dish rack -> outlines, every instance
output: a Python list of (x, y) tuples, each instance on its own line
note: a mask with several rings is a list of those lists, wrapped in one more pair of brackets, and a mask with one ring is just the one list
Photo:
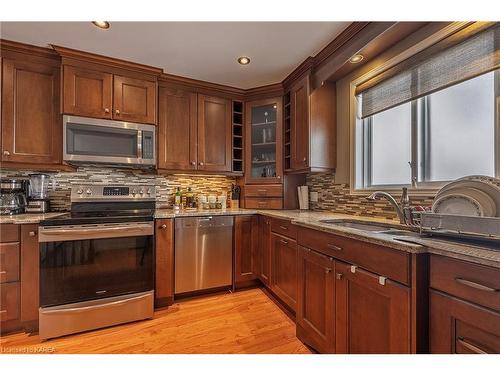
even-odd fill
[(440, 214), (428, 212), (422, 212), (420, 215), (420, 233), (448, 236), (458, 238), (494, 241), (500, 241), (500, 217), (479, 217), (445, 214)]

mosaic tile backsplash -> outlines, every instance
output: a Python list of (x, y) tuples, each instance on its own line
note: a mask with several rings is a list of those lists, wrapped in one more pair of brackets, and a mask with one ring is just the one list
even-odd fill
[[(112, 168), (90, 167), (81, 167), (75, 172), (47, 172), (52, 178), (52, 183), (49, 189), (49, 197), (52, 211), (66, 211), (70, 209), (70, 191), (72, 184), (145, 184), (156, 185), (157, 189), (157, 207), (167, 207), (172, 205), (173, 201), (173, 195), (179, 186), (183, 192), (191, 187), (194, 194), (217, 195), (230, 193), (231, 188), (231, 184), (236, 182), (234, 178), (223, 176), (177, 175), (172, 175), (164, 176), (151, 173), (121, 169)], [(35, 172), (31, 171), (1, 170), (1, 177), (26, 177)]]
[[(307, 178), (306, 182), (309, 187), (309, 192), (318, 192), (318, 202), (310, 202), (310, 208), (314, 210), (325, 210), (345, 214), (376, 217), (396, 220), (397, 216), (391, 205), (385, 200), (377, 200), (373, 201), (367, 200), (365, 196), (351, 195), (349, 185), (335, 183), (334, 174), (309, 174)], [(421, 197), (411, 197), (411, 205), (432, 206), (433, 196)]]

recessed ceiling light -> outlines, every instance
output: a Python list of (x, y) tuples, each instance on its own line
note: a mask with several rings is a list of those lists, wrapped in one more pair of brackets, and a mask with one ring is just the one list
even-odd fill
[(357, 54), (353, 56), (349, 59), (350, 63), (354, 63), (352, 64), (358, 63), (364, 59), (364, 56), (360, 54)]
[(238, 63), (242, 65), (248, 65), (250, 62), (250, 58), (245, 56), (244, 56), (237, 58)]
[(104, 29), (109, 29), (110, 27), (110, 25), (108, 21), (92, 21), (93, 24), (99, 28)]

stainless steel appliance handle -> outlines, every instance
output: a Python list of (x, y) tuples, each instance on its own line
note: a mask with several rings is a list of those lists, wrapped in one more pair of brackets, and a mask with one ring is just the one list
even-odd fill
[(52, 314), (50, 315), (59, 314), (63, 314), (69, 312), (79, 312), (87, 310), (92, 310), (98, 308), (103, 308), (111, 306), (119, 306), (134, 301), (144, 299), (148, 297), (148, 295), (141, 295), (136, 297), (128, 298), (123, 300), (115, 301), (107, 303), (95, 305), (91, 305), (82, 307), (68, 308), (63, 308), (55, 310), (48, 310), (44, 311), (44, 314)]
[(79, 234), (87, 234), (112, 232), (114, 233), (116, 232), (129, 231), (133, 229), (135, 230), (144, 228), (145, 229), (150, 229), (150, 226), (146, 225), (142, 226), (138, 225), (133, 227), (129, 226), (123, 226), (100, 228), (85, 228), (77, 229), (79, 228), (71, 229), (43, 229), (43, 234), (49, 235), (58, 235)]
[(140, 129), (137, 133), (137, 157), (142, 159), (143, 155), (142, 144), (142, 135), (143, 131), (141, 130)]
[(50, 227), (41, 227), (39, 231), (39, 242), (69, 241), (76, 240), (101, 239), (140, 236), (154, 235), (154, 225), (152, 221), (147, 223), (131, 223), (127, 225), (102, 225), (93, 227), (79, 226), (72, 226), (52, 228)]

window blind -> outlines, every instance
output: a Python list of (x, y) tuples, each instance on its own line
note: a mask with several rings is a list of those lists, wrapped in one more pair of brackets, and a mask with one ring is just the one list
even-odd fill
[(462, 38), (458, 41), (444, 49), (443, 45), (450, 44), (450, 40), (440, 42), (435, 45), (385, 72), (356, 87), (356, 97), (358, 104), (358, 117), (364, 118), (455, 84), (496, 69), (500, 66), (500, 26), (497, 22), (480, 31), (471, 36), (471, 30), (461, 30), (461, 35), (455, 35), (449, 38)]

